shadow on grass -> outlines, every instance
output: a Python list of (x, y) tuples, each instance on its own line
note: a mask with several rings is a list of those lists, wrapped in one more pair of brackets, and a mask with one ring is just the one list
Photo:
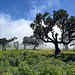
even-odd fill
[(59, 54), (55, 57), (55, 54), (47, 54), (49, 55), (42, 54), (42, 56), (45, 56), (49, 58), (49, 57), (53, 57), (59, 59), (65, 62), (71, 61), (75, 61), (75, 54), (71, 54), (67, 53), (69, 54), (65, 53), (66, 54), (63, 53), (61, 54)]
[(67, 53), (69, 54), (61, 54), (62, 61), (66, 62), (69, 61), (75, 61), (75, 54), (71, 54)]
[[(46, 56), (48, 58), (53, 57), (57, 59), (61, 60), (65, 62), (71, 61), (75, 61), (75, 54), (67, 53), (60, 53), (56, 56), (55, 57), (55, 53), (51, 54), (47, 54), (41, 53), (42, 56)], [(34, 50), (28, 49), (26, 50), (37, 51), (42, 51), (38, 49)], [(34, 53), (36, 52), (31, 52)], [(70, 51), (69, 50), (69, 52), (70, 52)], [(71, 50), (71, 52), (72, 52), (72, 51)]]

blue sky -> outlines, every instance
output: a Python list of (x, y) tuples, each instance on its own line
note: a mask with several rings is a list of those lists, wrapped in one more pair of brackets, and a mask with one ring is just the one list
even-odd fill
[(30, 25), (30, 24), (35, 18), (36, 13), (42, 12), (41, 13), (47, 12), (46, 11), (51, 13), (52, 15), (52, 11), (55, 10), (63, 9), (67, 10), (70, 15), (75, 16), (75, 0), (0, 0), (0, 38), (7, 37), (5, 38), (10, 38), (15, 36), (18, 37), (19, 40), (23, 40), (21, 39), (25, 36), (29, 36), (33, 34), (33, 32), (29, 25)]
[[(75, 14), (75, 9), (74, 11), (75, 5), (75, 0), (0, 0), (0, 13), (9, 14), (10, 15), (12, 19), (18, 19), (22, 18), (27, 19), (32, 19), (35, 17), (32, 15), (35, 14), (38, 12), (45, 13), (43, 12), (47, 11), (52, 13), (53, 10), (63, 9), (67, 10), (70, 15), (75, 15), (74, 12)], [(33, 11), (33, 14), (32, 13)]]

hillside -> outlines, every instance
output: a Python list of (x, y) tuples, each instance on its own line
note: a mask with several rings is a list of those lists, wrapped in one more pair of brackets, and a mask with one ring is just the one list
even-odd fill
[(74, 75), (75, 73), (75, 50), (70, 50), (64, 51), (62, 50), (60, 54), (55, 58), (54, 55), (54, 50), (48, 50), (44, 49), (46, 50), (8, 50), (4, 51), (0, 50), (0, 75)]

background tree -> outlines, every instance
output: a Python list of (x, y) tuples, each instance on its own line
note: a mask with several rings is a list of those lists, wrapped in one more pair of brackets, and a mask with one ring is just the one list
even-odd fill
[(11, 46), (8, 42), (6, 45), (6, 48), (10, 48)]
[(70, 44), (70, 46), (73, 46), (73, 51), (75, 48), (75, 41), (72, 41)]
[(1, 50), (1, 46), (2, 46), (0, 43), (0, 48)]
[[(53, 43), (55, 46), (55, 55), (57, 55), (60, 51), (59, 46), (58, 48), (58, 43), (62, 43), (67, 45), (68, 44), (73, 40), (75, 40), (75, 17), (74, 16), (70, 16), (70, 18), (66, 10), (62, 9), (61, 9), (57, 11), (54, 10), (52, 15), (47, 12), (46, 11), (43, 15), (40, 13), (36, 14), (36, 17), (34, 21), (32, 21), (34, 22), (30, 24), (30, 27), (34, 30), (34, 34), (38, 34), (39, 38), (45, 42), (47, 43), (48, 42)], [(57, 40), (60, 39), (58, 37), (58, 33), (55, 33), (53, 28), (55, 27), (53, 26), (56, 26), (60, 29), (61, 33), (62, 40), (61, 38), (61, 40)], [(68, 40), (69, 41), (65, 41), (62, 39), (67, 38)], [(49, 36), (49, 33), (53, 34), (51, 35), (53, 36)]]
[(16, 49), (17, 51), (19, 47), (19, 42), (17, 41), (13, 43), (13, 45)]
[(26, 49), (26, 45), (30, 44), (28, 43), (29, 41), (29, 37), (25, 36), (23, 39), (22, 45), (23, 43), (24, 47), (24, 51)]
[(42, 44), (43, 44), (43, 41), (36, 36), (38, 35), (34, 35), (29, 37), (25, 36), (23, 39), (23, 40), (22, 44), (24, 45), (24, 51), (26, 48), (26, 46), (30, 46), (33, 47), (33, 50), (37, 49), (35, 48), (37, 47)]
[(70, 49), (68, 47), (68, 45), (64, 45), (64, 49), (66, 50)]
[(43, 45), (44, 42), (40, 39), (39, 38), (37, 35), (32, 35), (34, 36), (30, 36), (30, 39), (29, 44), (34, 46), (33, 49), (34, 50), (37, 48), (35, 47), (40, 47), (38, 46)]
[(13, 38), (12, 38), (8, 40), (5, 38), (0, 39), (0, 43), (2, 46), (2, 50), (6, 50), (6, 44), (15, 40), (16, 39), (18, 38), (15, 37)]
[[(65, 50), (68, 50), (69, 48), (67, 43), (67, 45), (63, 44)], [(63, 40), (67, 42), (68, 40), (68, 38), (63, 38)]]

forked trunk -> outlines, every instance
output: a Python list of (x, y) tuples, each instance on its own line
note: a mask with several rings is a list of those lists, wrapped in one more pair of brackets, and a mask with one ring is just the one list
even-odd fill
[(60, 50), (58, 46), (58, 42), (56, 42), (54, 43), (55, 47), (55, 55), (58, 55), (60, 51)]

